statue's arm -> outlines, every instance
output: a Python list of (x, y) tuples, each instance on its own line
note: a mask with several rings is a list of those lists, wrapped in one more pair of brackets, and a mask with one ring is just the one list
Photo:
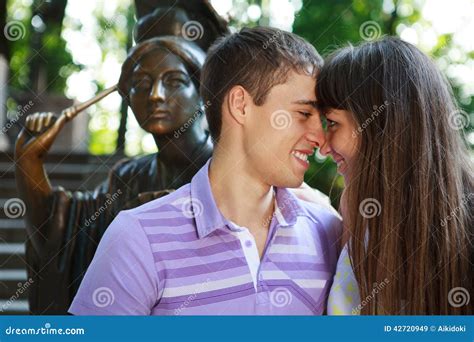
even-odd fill
[(26, 210), (26, 222), (28, 236), (33, 246), (41, 255), (44, 247), (48, 242), (52, 227), (47, 222), (50, 216), (53, 190), (44, 166), (46, 156), (54, 141), (66, 122), (66, 117), (62, 115), (56, 118), (52, 113), (37, 113), (27, 116), (25, 126), (20, 133), (15, 144), (15, 176), (20, 198), (25, 202)]

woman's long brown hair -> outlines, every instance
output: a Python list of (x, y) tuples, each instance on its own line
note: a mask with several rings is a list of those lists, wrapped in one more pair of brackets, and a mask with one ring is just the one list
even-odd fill
[(386, 37), (381, 40), (339, 50), (329, 57), (318, 78), (317, 97), (323, 111), (329, 108), (348, 110), (352, 114), (358, 126), (353, 134), (359, 136), (358, 155), (351, 170), (351, 178), (345, 190), (347, 214), (344, 219), (350, 235), (349, 252), (359, 288), (362, 303), (361, 314), (415, 314), (420, 315), (473, 314), (473, 282), (474, 179), (473, 164), (461, 135), (462, 125), (467, 118), (457, 107), (449, 84), (432, 61), (415, 47), (396, 38)]

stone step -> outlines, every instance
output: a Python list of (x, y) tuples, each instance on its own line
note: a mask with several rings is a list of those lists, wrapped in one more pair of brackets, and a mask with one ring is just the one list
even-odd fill
[[(107, 164), (80, 164), (80, 168), (77, 164), (64, 164), (45, 164), (45, 168), (48, 174), (51, 179), (83, 179), (94, 173), (99, 173), (107, 175), (111, 166)], [(15, 179), (15, 168), (13, 163), (0, 163), (0, 179)]]
[(18, 299), (16, 300), (0, 300), (0, 315), (29, 315), (29, 305), (27, 300), (25, 299)]
[(26, 259), (24, 254), (0, 254), (0, 269), (4, 270), (15, 269), (26, 269), (26, 263), (27, 265)]
[[(46, 158), (46, 162), (49, 163), (74, 164), (79, 164), (83, 165), (92, 163), (98, 164), (102, 164), (108, 160), (116, 161), (124, 157), (120, 155), (107, 155), (97, 156), (91, 155), (87, 153), (49, 153)], [(0, 163), (14, 163), (14, 155), (12, 151), (6, 152), (0, 150)]]
[[(52, 179), (51, 182), (52, 186), (61, 186), (67, 190), (76, 191), (84, 191), (93, 189), (100, 182), (95, 182), (95, 184), (89, 184), (89, 182), (82, 180), (74, 180), (56, 179)], [(14, 198), (18, 198), (18, 190), (14, 181), (14, 180), (9, 181), (11, 182), (6, 183), (0, 182), (0, 192), (2, 197), (7, 199)], [(104, 177), (101, 179), (103, 180), (106, 178)]]
[(0, 243), (0, 270), (13, 269), (21, 267), (25, 267), (25, 243)]
[(2, 300), (27, 298), (28, 289), (31, 284), (27, 279), (27, 273), (25, 269), (16, 269), (6, 270), (2, 269), (0, 272), (0, 299)]
[[(10, 218), (6, 217), (7, 218), (0, 218), (0, 242), (2, 239), (9, 241), (9, 239), (13, 239), (9, 242), (16, 242), (14, 240), (23, 241), (26, 236), (25, 229), (25, 224), (23, 218)], [(5, 217), (6, 215), (3, 204), (0, 204), (0, 213), (1, 213), (0, 217)]]

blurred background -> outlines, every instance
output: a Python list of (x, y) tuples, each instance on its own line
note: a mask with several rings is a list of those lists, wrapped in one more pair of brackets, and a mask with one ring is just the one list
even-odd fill
[[(17, 196), (14, 178), (13, 152), (14, 141), (27, 115), (34, 112), (49, 111), (58, 112), (78, 101), (85, 101), (100, 91), (116, 83), (128, 49), (133, 45), (133, 27), (136, 21), (134, 1), (130, 0), (100, 0), (96, 1), (72, 0), (0, 0), (0, 139), (0, 207), (5, 207), (9, 200)], [(276, 27), (297, 33), (313, 44), (323, 57), (343, 45), (376, 39), (383, 35), (396, 35), (420, 48), (434, 59), (451, 83), (462, 111), (456, 117), (457, 124), (474, 157), (474, 0), (354, 0), (255, 0), (212, 0), (215, 10), (230, 23), (232, 31), (247, 26), (263, 25)], [(93, 106), (67, 126), (53, 147), (47, 168), (53, 184), (61, 184), (67, 189), (88, 190), (105, 178), (110, 165), (123, 156), (133, 156), (155, 152), (156, 146), (151, 136), (143, 131), (119, 95), (115, 93)], [(23, 263), (25, 233), (22, 221), (24, 210), (21, 206), (16, 214), (0, 212), (0, 313), (6, 302), (8, 313), (25, 312), (27, 303), (23, 295), (12, 302), (10, 296), (17, 283), (26, 279)], [(342, 178), (337, 176), (332, 160), (315, 153), (305, 180), (312, 186), (330, 195), (336, 207), (343, 185)]]

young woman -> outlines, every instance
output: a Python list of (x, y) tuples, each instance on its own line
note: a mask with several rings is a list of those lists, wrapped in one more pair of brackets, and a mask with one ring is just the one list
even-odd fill
[(330, 154), (338, 164), (338, 171), (344, 176), (346, 188), (341, 202), (346, 231), (345, 239), (329, 301), (328, 314), (473, 314), (473, 282), (474, 178), (473, 165), (460, 134), (463, 117), (455, 104), (450, 86), (432, 61), (415, 47), (396, 38), (386, 37), (381, 40), (339, 50), (329, 57), (318, 78), (317, 97), (327, 122), (327, 140), (320, 152)]

